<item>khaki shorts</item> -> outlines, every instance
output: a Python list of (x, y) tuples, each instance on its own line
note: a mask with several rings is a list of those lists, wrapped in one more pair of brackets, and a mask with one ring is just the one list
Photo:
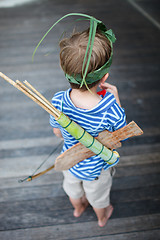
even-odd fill
[(107, 171), (102, 170), (101, 174), (98, 179), (98, 180), (89, 181), (81, 180), (72, 175), (69, 171), (63, 171), (64, 179), (63, 184), (63, 188), (67, 195), (72, 198), (76, 199), (80, 198), (85, 195), (88, 201), (92, 207), (99, 208), (103, 208), (107, 207), (110, 203), (110, 191), (112, 183), (112, 177), (111, 175), (112, 169), (105, 170)]

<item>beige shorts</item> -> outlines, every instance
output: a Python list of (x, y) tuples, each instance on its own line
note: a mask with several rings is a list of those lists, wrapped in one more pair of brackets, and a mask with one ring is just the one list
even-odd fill
[(63, 188), (67, 195), (72, 198), (76, 199), (80, 198), (85, 195), (88, 201), (92, 207), (99, 208), (103, 208), (107, 207), (110, 203), (110, 191), (112, 183), (112, 177), (111, 175), (112, 169), (105, 170), (107, 171), (102, 170), (101, 174), (98, 179), (98, 180), (89, 181), (81, 180), (75, 177), (68, 171), (63, 171), (64, 179), (63, 184)]

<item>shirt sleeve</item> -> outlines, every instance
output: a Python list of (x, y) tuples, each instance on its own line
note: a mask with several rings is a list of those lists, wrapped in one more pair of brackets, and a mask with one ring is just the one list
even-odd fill
[(114, 103), (107, 111), (107, 123), (112, 127), (112, 131), (118, 130), (119, 129), (125, 126), (126, 126), (127, 122), (126, 124), (126, 119), (125, 110), (116, 103)]
[(59, 128), (60, 126), (53, 116), (51, 114), (50, 117), (50, 125), (54, 128)]

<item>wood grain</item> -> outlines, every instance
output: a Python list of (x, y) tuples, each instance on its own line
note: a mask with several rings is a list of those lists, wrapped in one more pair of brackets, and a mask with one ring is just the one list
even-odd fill
[[(143, 134), (143, 132), (134, 121), (133, 121), (129, 123), (129, 124), (122, 128), (112, 133), (106, 130), (100, 133), (99, 134), (97, 138), (102, 144), (108, 148), (113, 149), (115, 149), (122, 146), (120, 141), (130, 137), (137, 136)], [(58, 157), (55, 162), (55, 170), (60, 170), (58, 171), (67, 170), (75, 165), (81, 161), (85, 159), (95, 155), (92, 151), (88, 149), (80, 143), (78, 143), (60, 155)]]

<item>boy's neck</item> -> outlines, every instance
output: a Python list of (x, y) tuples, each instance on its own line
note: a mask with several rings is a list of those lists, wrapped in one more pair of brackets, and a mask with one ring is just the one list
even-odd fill
[(76, 107), (84, 109), (91, 109), (97, 105), (101, 100), (102, 99), (97, 93), (97, 86), (95, 86), (89, 90), (91, 90), (91, 92), (87, 90), (85, 91), (83, 91), (79, 89), (73, 89), (71, 90), (70, 95), (71, 100)]

